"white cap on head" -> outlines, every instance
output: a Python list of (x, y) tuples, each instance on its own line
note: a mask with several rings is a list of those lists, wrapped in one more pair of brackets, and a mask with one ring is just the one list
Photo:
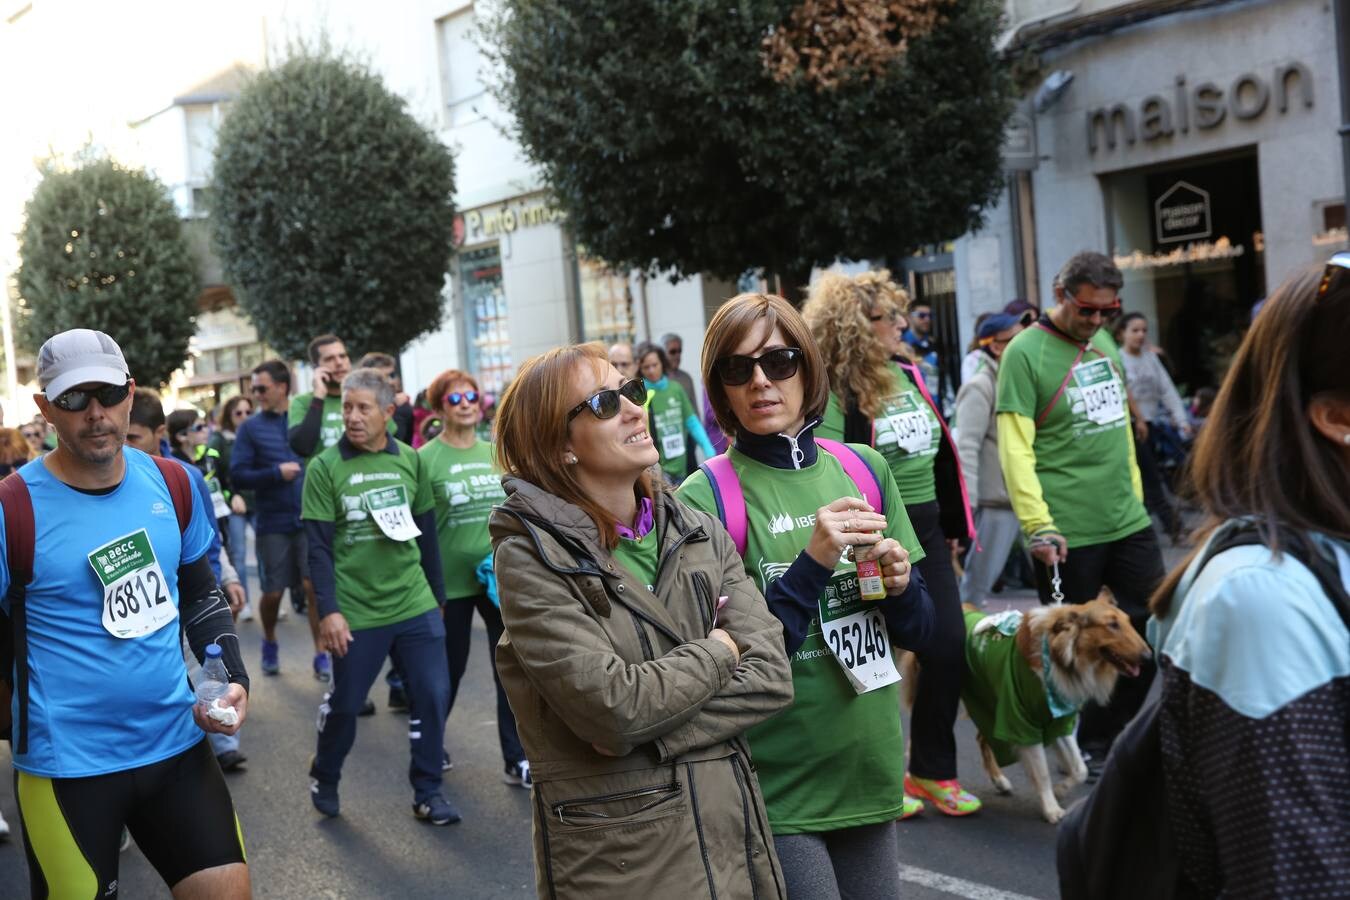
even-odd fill
[(72, 329), (53, 336), (43, 344), (38, 354), (37, 371), (39, 384), (48, 399), (54, 399), (77, 385), (91, 383), (123, 385), (130, 377), (123, 354), (116, 342), (105, 333), (88, 329)]

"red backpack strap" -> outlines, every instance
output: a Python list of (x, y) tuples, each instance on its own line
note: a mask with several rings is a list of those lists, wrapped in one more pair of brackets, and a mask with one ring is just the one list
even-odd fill
[(839, 461), (845, 472), (859, 489), (864, 499), (876, 512), (884, 513), (884, 498), (877, 477), (869, 465), (854, 449), (843, 443), (817, 437), (815, 441), (818, 448), (828, 453)]
[[(32, 579), (35, 553), (35, 524), (31, 496), (22, 477), (16, 471), (0, 481), (0, 505), (4, 512), (4, 528), (10, 584), (6, 595), (10, 606), (8, 623), (0, 622), (0, 644), (4, 652), (0, 656), (12, 657), (14, 678), (13, 686), (18, 696), (19, 739), (14, 748), (16, 753), (26, 753), (28, 749), (28, 656), (26, 644), (26, 616), (25, 599), (27, 586)], [(10, 671), (6, 665), (0, 684), (0, 733), (12, 735), (10, 692), (5, 685), (10, 680)]]
[(701, 464), (700, 468), (708, 479), (713, 495), (719, 518), (732, 538), (738, 554), (744, 557), (747, 547), (747, 520), (745, 499), (738, 475), (727, 454), (722, 453)]
[(159, 456), (150, 457), (159, 469), (171, 496), (178, 522), (180, 533), (186, 533), (191, 519), (192, 511), (192, 494), (193, 490), (190, 478), (185, 470), (177, 461)]

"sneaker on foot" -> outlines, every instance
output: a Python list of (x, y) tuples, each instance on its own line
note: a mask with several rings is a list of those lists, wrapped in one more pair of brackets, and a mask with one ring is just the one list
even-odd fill
[(277, 620), (282, 621), (288, 619), (289, 615), (289, 611), (285, 604), (279, 604), (278, 609)]
[(461, 816), (459, 811), (439, 794), (435, 794), (421, 802), (413, 802), (413, 813), (417, 818), (425, 820), (434, 825), (446, 825), (461, 822)]
[(239, 620), (247, 622), (254, 620), (254, 613), (250, 604), (246, 602), (239, 614)]
[(247, 757), (238, 750), (229, 750), (217, 755), (217, 760), (220, 767), (223, 772), (229, 772), (238, 769), (241, 765), (247, 761)]
[(505, 783), (528, 789), (533, 786), (528, 759), (506, 764), (503, 779)]
[(279, 642), (262, 639), (261, 666), (263, 673), (267, 675), (276, 675), (280, 673), (279, 660)]
[(314, 676), (318, 681), (326, 683), (331, 680), (332, 670), (331, 658), (327, 652), (321, 652), (314, 655), (313, 666), (313, 670)]
[(376, 707), (373, 701), (367, 697), (357, 715), (360, 717), (368, 717), (374, 715), (376, 711)]
[(453, 769), (454, 765), (452, 760), (447, 751), (443, 750), (441, 767), (443, 771), (449, 771)]
[(978, 811), (982, 805), (980, 799), (962, 789), (957, 779), (935, 780), (924, 779), (906, 774), (904, 782), (904, 792), (914, 797), (932, 802), (939, 812), (952, 816), (964, 816)]
[(389, 685), (388, 705), (390, 712), (407, 712), (409, 708), (409, 703), (405, 689), (400, 685)]
[(321, 782), (317, 779), (310, 777), (310, 784), (311, 800), (316, 810), (328, 817), (335, 817), (339, 815), (340, 807), (337, 788), (336, 784)]
[(903, 820), (911, 818), (922, 813), (925, 807), (922, 801), (905, 793), (903, 796), (903, 805), (900, 820)]

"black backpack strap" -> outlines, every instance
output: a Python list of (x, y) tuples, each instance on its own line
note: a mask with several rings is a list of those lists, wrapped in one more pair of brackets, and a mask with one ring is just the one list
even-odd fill
[[(35, 541), (35, 526), (31, 497), (25, 483), (16, 471), (0, 481), (0, 504), (3, 508), (6, 550), (10, 581), (6, 596), (10, 609), (8, 621), (0, 622), (0, 659), (4, 660), (0, 679), (9, 683), (12, 664), (13, 690), (17, 692), (19, 741), (14, 750), (19, 753), (27, 753), (28, 726), (28, 655), (26, 641), (26, 618), (25, 599), (27, 587), (32, 578)], [(12, 736), (10, 690), (0, 683), (0, 736)]]

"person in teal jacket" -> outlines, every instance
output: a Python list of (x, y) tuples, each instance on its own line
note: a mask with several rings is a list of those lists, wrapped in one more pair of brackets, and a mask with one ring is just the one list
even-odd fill
[(694, 409), (691, 399), (681, 386), (669, 378), (670, 364), (664, 349), (654, 343), (643, 343), (637, 349), (638, 367), (648, 392), (648, 410), (649, 426), (658, 449), (660, 458), (659, 466), (666, 480), (673, 485), (679, 485), (688, 473), (689, 439), (693, 440), (708, 459), (716, 454), (700, 418)]

